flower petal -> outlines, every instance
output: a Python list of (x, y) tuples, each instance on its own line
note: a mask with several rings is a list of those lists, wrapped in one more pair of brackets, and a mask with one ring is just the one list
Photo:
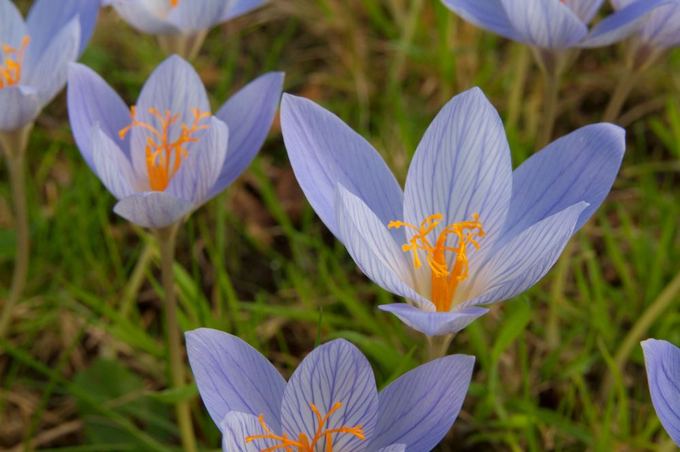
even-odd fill
[(454, 423), (464, 402), (471, 379), (475, 361), (474, 356), (460, 355), (451, 355), (432, 361), (408, 372), (386, 387), (379, 395), (380, 404), (378, 424), (370, 445), (372, 449), (395, 443), (405, 443), (409, 451), (428, 451), (433, 449), (444, 437)]
[(268, 439), (259, 439), (246, 443), (246, 437), (256, 435), (262, 435), (266, 434), (257, 417), (251, 414), (234, 411), (230, 411), (224, 418), (219, 425), (223, 435), (222, 445), (225, 452), (259, 452), (277, 444), (276, 440)]
[(0, 0), (0, 45), (6, 44), (16, 48), (20, 46), (23, 38), (28, 34), (26, 25), (19, 11), (12, 1), (8, 0)]
[(579, 219), (589, 204), (583, 202), (579, 202), (529, 227), (501, 247), (478, 269), (474, 272), (470, 282), (466, 284), (466, 299), (471, 300), (462, 304), (461, 308), (498, 302), (511, 298), (531, 287), (543, 277), (555, 263), (574, 232)]
[(126, 105), (111, 87), (97, 74), (89, 68), (80, 64), (72, 64), (69, 68), (67, 97), (69, 118), (72, 131), (76, 143), (88, 165), (93, 169), (93, 161), (91, 143), (93, 126), (98, 125), (105, 134), (116, 143), (128, 158), (130, 158), (129, 145), (129, 138), (121, 139), (118, 132), (130, 123), (130, 112)]
[(131, 163), (125, 155), (111, 138), (98, 127), (96, 124), (92, 133), (93, 169), (107, 189), (119, 200), (132, 195), (136, 192), (137, 183), (132, 168)]
[(215, 117), (211, 117), (208, 129), (202, 135), (197, 143), (193, 143), (188, 149), (188, 155), (181, 167), (168, 186), (167, 191), (174, 196), (192, 201), (198, 205), (204, 202), (213, 188), (223, 166), (227, 155), (229, 138), (229, 130), (226, 124)]
[(40, 111), (40, 107), (37, 93), (34, 89), (21, 86), (12, 86), (0, 90), (0, 131), (13, 131), (19, 129), (35, 120)]
[(234, 181), (246, 168), (252, 161), (264, 142), (271, 127), (281, 96), (284, 74), (279, 72), (264, 74), (248, 84), (228, 100), (215, 115), (227, 124), (230, 130), (229, 143), (230, 154), (223, 167), (218, 182), (212, 190), (210, 196), (215, 196)]
[(177, 198), (165, 192), (141, 192), (122, 199), (115, 205), (114, 212), (126, 219), (142, 227), (158, 229), (169, 226), (177, 222), (193, 210), (194, 204), (189, 201)]
[(274, 431), (280, 432), (280, 411), (286, 382), (273, 365), (257, 350), (236, 336), (212, 329), (202, 328), (185, 333), (188, 357), (201, 397), (213, 420), (217, 425), (231, 411), (239, 411), (256, 416), (263, 415), (266, 422)]
[(181, 1), (176, 7), (172, 9), (168, 15), (167, 20), (186, 33), (195, 32), (208, 29), (220, 22), (225, 10), (230, 2), (225, 2), (225, 0), (193, 0), (189, 1)]
[(648, 380), (652, 402), (659, 418), (663, 426), (676, 444), (680, 447), (680, 349), (667, 341), (652, 339), (641, 342), (644, 354)]
[(260, 7), (266, 4), (268, 0), (237, 0), (230, 3), (224, 13), (221, 21), (226, 21), (248, 13), (255, 9)]
[(41, 105), (46, 105), (62, 90), (66, 83), (69, 71), (69, 65), (77, 60), (80, 40), (80, 25), (78, 19), (74, 18), (59, 31), (57, 35), (52, 37), (52, 41), (45, 51), (41, 53), (40, 58), (27, 65), (25, 72), (25, 78), (22, 82), (37, 90)]
[(571, 9), (560, 1), (552, 0), (501, 0), (510, 21), (520, 35), (520, 41), (538, 47), (550, 49), (562, 49), (571, 47), (580, 42), (587, 34), (587, 27)]
[(51, 46), (55, 36), (75, 18), (79, 23), (80, 31), (77, 56), (83, 53), (93, 33), (100, 8), (100, 0), (62, 0), (58, 1), (50, 0), (37, 0), (32, 7), (27, 18), (27, 26), (31, 35), (31, 52), (40, 56)]
[(394, 176), (376, 150), (364, 139), (333, 114), (307, 99), (284, 94), (282, 104), (281, 117), (283, 137), (293, 169), (298, 181), (308, 200), (320, 218), (331, 231), (342, 240), (339, 235), (335, 209), (335, 194), (336, 184), (341, 184), (358, 197), (376, 214), (382, 224), (387, 225), (390, 220), (402, 219), (402, 191)]
[(507, 229), (503, 234), (505, 242), (528, 227), (580, 201), (585, 201), (590, 205), (583, 211), (576, 226), (576, 231), (591, 217), (609, 193), (620, 167), (625, 150), (625, 130), (617, 126), (605, 123), (586, 126), (557, 140), (531, 157), (513, 172), (513, 194), (506, 224)]
[[(377, 420), (378, 398), (373, 372), (369, 363), (362, 353), (350, 343), (340, 338), (318, 347), (306, 357), (291, 377), (284, 393), (281, 415), (283, 432), (295, 438), (301, 433), (305, 433), (309, 438), (313, 438), (319, 424), (309, 404), (314, 404), (324, 417), (336, 403), (343, 404), (326, 424), (326, 429), (361, 426), (367, 439), (371, 437)], [(365, 447), (364, 442), (350, 434), (341, 433), (334, 435), (333, 447), (337, 450), (363, 451)]]
[(380, 449), (376, 452), (405, 452), (406, 450), (406, 445), (402, 444), (394, 444)]
[[(434, 240), (446, 225), (471, 219), (477, 212), (486, 232), (484, 247), (489, 247), (504, 225), (511, 197), (512, 171), (509, 147), (500, 117), (479, 88), (474, 88), (456, 96), (443, 107), (427, 130), (417, 149), (407, 175), (404, 203), (404, 215), (408, 223), (419, 224), (428, 216), (441, 212), (445, 218), (430, 236)], [(455, 258), (455, 253), (449, 253), (449, 259)]]
[(110, 3), (119, 15), (134, 28), (143, 33), (156, 34), (176, 34), (181, 32), (179, 28), (165, 19), (153, 9), (149, 5), (150, 1), (136, 0), (111, 0)]
[(442, 0), (446, 6), (465, 20), (478, 26), (512, 40), (520, 41), (520, 35), (514, 28), (508, 17), (501, 0)]
[(674, 1), (660, 6), (650, 13), (643, 26), (641, 39), (646, 43), (654, 47), (662, 49), (675, 47), (680, 45), (680, 2)]
[(583, 23), (587, 24), (593, 19), (599, 8), (603, 5), (604, 0), (563, 0), (563, 3), (569, 7), (581, 20)]
[(462, 330), (475, 320), (488, 312), (488, 309), (480, 308), (474, 306), (455, 310), (448, 312), (429, 312), (405, 303), (392, 304), (377, 306), (380, 310), (392, 313), (408, 326), (428, 336), (437, 336), (450, 334), (454, 334)]
[(669, 0), (645, 0), (634, 2), (610, 15), (595, 26), (587, 37), (580, 45), (580, 47), (597, 47), (609, 45), (622, 40), (626, 38), (637, 31), (639, 31), (649, 17), (648, 15), (655, 9)]

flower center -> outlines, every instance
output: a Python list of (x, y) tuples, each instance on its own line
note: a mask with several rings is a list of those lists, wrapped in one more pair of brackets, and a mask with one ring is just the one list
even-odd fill
[(23, 36), (20, 46), (21, 47), (15, 48), (7, 44), (2, 45), (1, 49), (3, 62), (0, 66), (0, 89), (17, 85), (20, 83), (22, 75), (22, 69), (25, 52), (30, 42), (30, 36)]
[[(439, 234), (434, 244), (426, 237), (441, 223), (443, 216), (441, 212), (427, 217), (418, 226), (400, 221), (391, 221), (388, 225), (389, 229), (405, 228), (415, 231), (411, 238), (402, 247), (403, 252), (412, 252), (413, 266), (418, 269), (422, 266), (419, 251), (424, 251), (426, 255), (426, 260), (432, 271), (431, 282), (431, 299), (438, 312), (448, 312), (451, 308), (453, 300), (459, 283), (467, 278), (469, 269), (467, 253), (467, 246), (472, 245), (475, 249), (479, 249), (478, 238), (484, 237), (485, 233), (477, 213), (472, 215), (472, 220), (447, 225)], [(449, 235), (454, 235), (457, 239), (457, 246), (447, 246), (447, 239)], [(450, 267), (447, 260), (447, 253), (455, 253), (455, 258)]]
[(333, 452), (333, 434), (348, 434), (356, 437), (363, 441), (365, 437), (362, 426), (358, 425), (353, 427), (344, 426), (330, 429), (326, 429), (326, 425), (333, 414), (339, 410), (344, 405), (340, 402), (336, 402), (324, 417), (314, 404), (310, 404), (310, 408), (316, 417), (318, 426), (313, 438), (309, 439), (305, 433), (300, 433), (297, 439), (290, 438), (286, 434), (280, 435), (276, 435), (265, 423), (263, 415), (258, 417), (260, 423), (265, 432), (263, 435), (256, 435), (246, 436), (245, 441), (248, 443), (261, 439), (271, 439), (281, 443), (264, 449), (259, 452), (271, 452), (282, 449), (286, 452), (314, 452), (315, 447), (319, 442), (323, 441), (325, 445), (325, 452)]
[(179, 4), (180, 0), (169, 0), (171, 8), (176, 8)]
[(149, 132), (145, 147), (147, 172), (150, 188), (154, 191), (164, 191), (174, 176), (180, 168), (183, 161), (188, 155), (186, 144), (200, 141), (194, 135), (200, 131), (207, 129), (207, 125), (201, 124), (202, 121), (210, 117), (210, 113), (202, 112), (198, 109), (192, 109), (193, 120), (190, 124), (180, 123), (180, 135), (174, 141), (170, 137), (171, 128), (179, 121), (181, 115), (166, 111), (163, 115), (156, 108), (150, 108), (148, 112), (160, 125), (160, 129), (149, 123), (138, 120), (136, 106), (131, 106), (131, 124), (119, 131), (119, 137), (123, 140), (133, 127), (139, 127)]

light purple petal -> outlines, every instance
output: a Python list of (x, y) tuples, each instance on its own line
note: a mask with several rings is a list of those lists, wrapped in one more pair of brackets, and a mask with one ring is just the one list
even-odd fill
[(152, 34), (176, 34), (181, 32), (177, 26), (169, 22), (163, 15), (167, 13), (152, 5), (154, 2), (147, 0), (111, 0), (110, 4), (122, 18), (140, 32)]
[(40, 107), (37, 92), (31, 88), (20, 86), (12, 86), (0, 90), (0, 130), (5, 131), (11, 131), (19, 129), (35, 120), (40, 111)]
[[(331, 231), (340, 238), (335, 213), (335, 192), (336, 184), (340, 184), (357, 196), (375, 213), (382, 223), (386, 225), (392, 220), (402, 219), (403, 194), (400, 187), (394, 176), (376, 150), (364, 139), (333, 114), (307, 99), (284, 94), (282, 104), (281, 117), (283, 137), (293, 169), (298, 181), (308, 200), (320, 218)], [(403, 232), (399, 230), (395, 237), (403, 236)]]
[(91, 141), (91, 136), (94, 125), (98, 125), (105, 134), (117, 144), (129, 159), (129, 136), (122, 140), (119, 136), (119, 131), (130, 124), (130, 112), (126, 105), (111, 87), (97, 74), (89, 68), (80, 64), (72, 64), (69, 68), (67, 97), (69, 118), (71, 127), (76, 143), (88, 165), (93, 168)]
[(533, 225), (516, 236), (490, 256), (490, 257), (479, 269), (471, 270), (471, 281), (467, 283), (469, 297), (475, 297), (461, 305), (464, 307), (498, 302), (511, 298), (528, 289), (541, 279), (555, 263), (572, 235), (582, 213), (589, 205), (584, 202), (580, 202)]
[(37, 0), (29, 12), (27, 19), (27, 26), (31, 34), (31, 52), (36, 52), (39, 56), (48, 49), (56, 36), (73, 18), (79, 20), (80, 32), (77, 55), (81, 55), (85, 49), (93, 33), (100, 7), (100, 0)]
[(488, 312), (488, 309), (476, 307), (470, 307), (458, 309), (448, 312), (428, 312), (405, 303), (395, 303), (397, 304), (380, 305), (378, 308), (383, 311), (392, 313), (408, 326), (428, 336), (437, 336), (450, 334), (454, 334), (462, 330), (475, 320)]
[(211, 192), (211, 196), (215, 196), (234, 181), (248, 166), (262, 146), (271, 127), (281, 96), (284, 74), (277, 72), (263, 75), (248, 84), (228, 100), (215, 115), (227, 124), (230, 130), (229, 143), (230, 154), (222, 169), (218, 182)]
[[(173, 115), (179, 115), (179, 120), (170, 129), (170, 142), (175, 141), (180, 134), (182, 123), (191, 123), (194, 118), (193, 112), (195, 108), (204, 113), (210, 113), (210, 107), (207, 95), (201, 79), (191, 65), (177, 55), (168, 58), (155, 69), (145, 84), (140, 94), (137, 105), (137, 120), (150, 124), (157, 129), (163, 128), (161, 122), (150, 113), (150, 109), (155, 109), (162, 115), (169, 113)], [(131, 151), (133, 165), (138, 174), (147, 174), (145, 148), (148, 138), (153, 136), (145, 128), (135, 127), (131, 131)]]
[[(250, 414), (234, 411), (232, 411), (227, 414), (219, 425), (220, 429), (223, 433), (223, 439), (222, 443), (224, 452), (258, 452), (278, 444), (275, 440), (269, 439), (258, 439), (247, 443), (245, 439), (249, 436), (267, 434), (260, 423), (257, 416)], [(268, 427), (272, 427), (267, 423)]]
[[(326, 429), (361, 426), (366, 437), (371, 438), (377, 420), (378, 398), (373, 372), (369, 363), (362, 353), (350, 343), (340, 338), (318, 347), (307, 356), (293, 374), (284, 392), (281, 415), (283, 432), (295, 438), (301, 433), (305, 433), (309, 438), (313, 438), (319, 424), (309, 404), (314, 404), (323, 416), (328, 413), (335, 404), (341, 403), (342, 407), (334, 413), (326, 424)], [(333, 450), (345, 450), (360, 451), (365, 448), (365, 442), (349, 434), (334, 434)]]
[(217, 330), (202, 328), (185, 333), (188, 357), (201, 397), (213, 420), (217, 425), (231, 411), (239, 411), (256, 416), (263, 415), (267, 424), (276, 432), (280, 432), (280, 411), (286, 382), (273, 365), (259, 352), (240, 338)]
[(52, 42), (42, 54), (40, 58), (26, 65), (25, 72), (25, 78), (22, 82), (36, 89), (42, 106), (46, 105), (62, 90), (66, 83), (69, 71), (69, 65), (77, 60), (80, 40), (80, 25), (78, 19), (74, 18), (60, 30), (56, 36), (52, 36)]
[(506, 241), (533, 224), (581, 201), (587, 202), (590, 206), (583, 211), (576, 226), (578, 230), (592, 215), (607, 196), (618, 173), (625, 150), (625, 130), (617, 126), (603, 123), (584, 127), (566, 136), (559, 139), (531, 157), (513, 172), (513, 194), (504, 237)]
[(0, 45), (6, 44), (16, 48), (20, 46), (23, 38), (28, 35), (27, 27), (19, 11), (12, 1), (8, 0), (0, 0)]
[(226, 8), (229, 2), (224, 0), (185, 0), (179, 2), (178, 6), (172, 9), (168, 15), (168, 20), (184, 32), (195, 32), (208, 29), (220, 22)]
[(645, 22), (649, 17), (648, 15), (657, 7), (668, 2), (668, 0), (646, 0), (642, 1), (637, 1), (617, 11), (600, 22), (593, 28), (588, 36), (580, 45), (582, 47), (597, 47), (609, 45), (622, 40), (626, 38), (637, 31), (640, 31)]
[(587, 27), (572, 10), (560, 1), (554, 0), (500, 0), (504, 6), (509, 19), (515, 29), (520, 35), (522, 42), (538, 47), (550, 49), (565, 49), (573, 46), (582, 40), (587, 34)]
[(380, 449), (376, 452), (405, 452), (406, 450), (406, 445), (404, 444), (394, 444)]
[(366, 205), (363, 201), (338, 184), (336, 198), (336, 216), (338, 220), (338, 230), (348, 251), (362, 271), (371, 279), (386, 290), (412, 300), (424, 309), (433, 310), (434, 306), (426, 299), (422, 297), (416, 292), (410, 257), (402, 251), (400, 244), (397, 244), (388, 229)]
[(587, 24), (593, 19), (599, 8), (603, 5), (604, 0), (564, 0), (564, 4), (568, 6), (581, 20), (583, 23)]
[(227, 21), (250, 12), (255, 9), (260, 7), (266, 4), (268, 0), (235, 0), (229, 4), (223, 15), (222, 21)]
[(485, 29), (510, 39), (519, 41), (521, 37), (510, 21), (501, 0), (442, 0), (447, 7), (467, 21)]
[(654, 47), (663, 49), (675, 47), (680, 45), (680, 1), (677, 0), (661, 5), (652, 12), (646, 20), (642, 30), (641, 39), (646, 43)]
[[(483, 247), (489, 247), (497, 237), (504, 225), (511, 197), (512, 171), (509, 147), (500, 117), (479, 88), (474, 88), (454, 97), (438, 114), (426, 132), (416, 151), (407, 176), (404, 203), (404, 215), (407, 223), (418, 225), (428, 216), (439, 213), (444, 215), (443, 221), (430, 236), (432, 243), (446, 225), (471, 219), (474, 213), (478, 213), (486, 233), (483, 243)], [(453, 259), (456, 253), (449, 253), (449, 259)]]
[(474, 356), (460, 355), (453, 355), (437, 359), (407, 372), (380, 392), (379, 419), (375, 435), (371, 441), (371, 448), (383, 447), (395, 443), (405, 443), (409, 451), (428, 451), (433, 449), (444, 437), (454, 423), (464, 402), (471, 379), (475, 361)]
[(208, 130), (199, 137), (199, 141), (188, 146), (188, 156), (183, 162), (178, 172), (172, 179), (167, 189), (168, 193), (183, 199), (190, 200), (197, 204), (203, 203), (217, 180), (227, 155), (229, 136), (229, 129), (225, 123), (212, 116)]
[(169, 226), (179, 221), (194, 209), (194, 204), (190, 201), (177, 198), (165, 192), (141, 192), (122, 199), (115, 205), (114, 212), (131, 222), (143, 227), (157, 229)]
[(139, 185), (136, 179), (130, 162), (123, 152), (110, 137), (101, 130), (96, 124), (92, 133), (93, 169), (107, 189), (119, 200), (132, 195), (137, 191), (136, 189)]
[(667, 341), (652, 339), (641, 342), (644, 354), (648, 381), (652, 402), (659, 418), (663, 426), (676, 444), (680, 447), (680, 349)]

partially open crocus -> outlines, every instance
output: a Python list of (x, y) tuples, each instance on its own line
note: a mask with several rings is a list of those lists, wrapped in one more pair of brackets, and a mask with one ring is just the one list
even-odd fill
[(82, 65), (72, 65), (68, 85), (68, 108), (73, 134), (84, 159), (118, 201), (114, 212), (143, 227), (162, 228), (173, 224), (223, 190), (249, 165), (264, 141), (272, 123), (279, 102), (284, 74), (272, 73), (261, 76), (237, 93), (213, 116), (205, 89), (198, 75), (190, 65), (178, 56), (169, 57), (154, 71), (145, 85), (136, 104), (129, 109), (116, 93), (93, 71)]
[(643, 349), (651, 398), (657, 414), (664, 428), (676, 444), (680, 448), (680, 349), (667, 341), (654, 339), (648, 339), (641, 343)]
[(251, 452), (283, 450), (290, 451), (334, 451), (371, 452), (428, 451), (434, 448), (451, 428), (462, 406), (472, 375), (475, 357), (462, 355), (447, 356), (428, 363), (406, 373), (378, 393), (371, 365), (359, 350), (349, 342), (339, 339), (319, 346), (305, 358), (287, 383), (273, 365), (255, 349), (237, 337), (212, 329), (199, 329), (186, 333), (188, 357), (201, 397), (211, 416), (223, 433), (223, 450)]
[(92, 34), (100, 6), (99, 0), (37, 0), (30, 11), (25, 22), (14, 4), (9, 0), (0, 0), (0, 132), (10, 132), (18, 130), (32, 123), (41, 111), (65, 85), (68, 71), (68, 65), (76, 60), (85, 48)]
[(499, 115), (478, 88), (454, 97), (438, 114), (424, 136), (410, 165), (404, 192), (372, 146), (331, 113), (308, 100), (285, 94), (282, 107), (282, 130), (289, 157), (298, 180), (311, 205), (329, 229), (342, 241), (362, 271), (384, 289), (406, 298), (409, 303), (380, 306), (427, 336), (445, 335), (459, 331), (488, 310), (484, 306), (514, 297), (534, 285), (552, 266), (571, 236), (586, 222), (607, 195), (620, 166), (625, 146), (624, 131), (615, 125), (601, 124), (588, 126), (558, 140), (536, 154), (513, 172), (509, 147)]

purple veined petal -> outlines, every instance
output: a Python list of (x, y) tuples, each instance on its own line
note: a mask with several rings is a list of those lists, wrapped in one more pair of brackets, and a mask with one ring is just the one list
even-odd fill
[[(198, 110), (201, 113), (210, 113), (210, 107), (206, 91), (200, 78), (192, 66), (180, 57), (173, 55), (168, 58), (155, 69), (145, 84), (140, 94), (136, 108), (138, 121), (146, 123), (158, 130), (162, 129), (162, 122), (150, 112), (152, 108), (162, 116), (169, 115), (179, 115), (176, 123), (170, 127), (168, 141), (173, 142), (178, 138), (183, 123), (191, 124), (194, 119), (194, 111)], [(145, 147), (148, 139), (151, 138), (158, 142), (158, 138), (151, 134), (147, 129), (140, 127), (133, 127), (130, 133), (132, 162), (137, 174), (147, 174)]]
[[(322, 416), (326, 416), (336, 405), (337, 410), (330, 417), (326, 424), (326, 430), (342, 427), (361, 427), (366, 438), (371, 438), (377, 420), (378, 398), (373, 372), (369, 363), (362, 353), (352, 344), (342, 339), (338, 339), (318, 347), (307, 356), (292, 375), (284, 392), (281, 415), (283, 433), (296, 438), (303, 432), (310, 438), (314, 437), (319, 424), (311, 407), (313, 403)], [(355, 436), (347, 433), (334, 434), (333, 446), (335, 450), (363, 451), (367, 444)], [(337, 409), (337, 403), (343, 404)]]
[(409, 256), (404, 253), (387, 228), (360, 198), (350, 192), (342, 186), (338, 184), (336, 191), (336, 213), (338, 230), (348, 251), (363, 273), (384, 289), (414, 301), (423, 309), (431, 310), (435, 307), (415, 290), (416, 284), (412, 270)]
[(37, 92), (33, 88), (22, 86), (12, 86), (0, 90), (0, 131), (13, 131), (21, 128), (35, 120), (40, 111), (40, 107)]
[(579, 219), (588, 206), (587, 202), (580, 202), (534, 224), (517, 235), (496, 251), (477, 269), (470, 269), (471, 279), (464, 282), (468, 300), (459, 307), (463, 308), (499, 302), (511, 298), (528, 289), (540, 280), (556, 262), (567, 243), (573, 234)]
[(223, 167), (218, 181), (211, 191), (211, 197), (216, 195), (229, 185), (246, 169), (262, 146), (270, 130), (281, 96), (284, 74), (277, 72), (263, 75), (248, 84), (228, 100), (215, 115), (227, 124), (230, 130), (229, 143), (230, 154)]
[(641, 342), (644, 354), (648, 381), (652, 402), (659, 418), (663, 426), (676, 445), (680, 446), (680, 349), (667, 341), (652, 339)]
[(268, 0), (235, 0), (229, 4), (222, 17), (222, 21), (227, 21), (248, 13), (255, 9), (260, 7), (266, 4)]
[(175, 176), (171, 180), (167, 189), (168, 193), (179, 198), (190, 200), (198, 205), (204, 202), (215, 183), (219, 175), (228, 151), (229, 129), (225, 123), (212, 116), (207, 130), (200, 136), (199, 141), (188, 146), (188, 155)]
[(238, 411), (255, 416), (263, 415), (268, 426), (275, 432), (280, 433), (281, 429), (280, 420), (281, 406), (286, 382), (273, 365), (254, 348), (238, 337), (214, 329), (201, 328), (185, 333), (189, 362), (203, 402), (214, 422), (219, 426), (222, 419), (231, 411)]
[(157, 229), (167, 227), (181, 220), (182, 218), (193, 210), (194, 204), (190, 201), (177, 198), (165, 192), (140, 192), (122, 199), (114, 206), (114, 212), (129, 221), (142, 227)]
[(512, 40), (520, 41), (521, 37), (510, 21), (501, 0), (443, 0), (444, 5), (465, 20), (478, 26)]
[(471, 379), (475, 361), (474, 356), (460, 355), (452, 355), (437, 359), (407, 372), (389, 385), (379, 395), (379, 419), (375, 434), (371, 441), (371, 448), (383, 447), (395, 443), (403, 443), (411, 451), (428, 451), (433, 449), (444, 437), (456, 420), (465, 399)]
[(184, 32), (195, 32), (208, 29), (220, 22), (226, 8), (229, 2), (222, 0), (187, 0), (180, 1), (176, 7), (171, 9), (167, 17), (168, 21)]
[(49, 103), (65, 86), (68, 76), (70, 64), (77, 60), (80, 42), (80, 23), (76, 17), (64, 26), (52, 40), (51, 44), (41, 53), (41, 57), (27, 64), (25, 70), (25, 78), (22, 82), (36, 89), (38, 93), (40, 105), (43, 106)]
[(588, 24), (592, 20), (599, 9), (603, 5), (604, 0), (564, 0), (563, 3), (569, 7), (579, 18), (584, 24)]
[(130, 158), (129, 143), (129, 137), (121, 139), (118, 132), (130, 124), (130, 112), (127, 106), (112, 88), (97, 74), (89, 68), (80, 64), (71, 64), (69, 68), (67, 98), (69, 118), (72, 132), (77, 145), (83, 157), (90, 167), (93, 168), (93, 163), (91, 143), (91, 134), (94, 126), (98, 125), (105, 134), (121, 149), (128, 159)]
[(77, 55), (81, 55), (85, 49), (94, 31), (100, 7), (100, 0), (62, 0), (58, 1), (50, 0), (37, 0), (29, 12), (27, 19), (27, 26), (30, 32), (32, 50), (39, 58), (50, 47), (55, 36), (74, 19), (79, 20), (80, 32)]
[(610, 0), (611, 3), (614, 8), (618, 10), (623, 8), (638, 0)]
[(408, 326), (430, 337), (457, 333), (465, 328), (474, 321), (488, 312), (488, 309), (473, 306), (459, 309), (455, 309), (449, 312), (428, 312), (405, 303), (398, 303), (394, 304), (382, 305), (378, 307), (382, 311), (392, 313)]
[[(418, 225), (427, 217), (439, 213), (443, 214), (443, 221), (429, 236), (433, 244), (446, 225), (471, 219), (477, 213), (486, 233), (482, 245), (485, 249), (496, 240), (504, 225), (511, 197), (512, 171), (510, 151), (501, 118), (479, 88), (474, 88), (456, 96), (443, 107), (425, 133), (413, 159), (407, 176), (404, 203), (405, 222)], [(449, 253), (449, 266), (456, 253)]]
[(380, 449), (376, 452), (406, 452), (406, 445), (404, 444), (394, 444)]
[(643, 1), (636, 1), (617, 11), (598, 23), (591, 31), (584, 41), (580, 43), (580, 47), (597, 47), (609, 45), (627, 38), (632, 34), (641, 30), (650, 13), (663, 4), (667, 4), (670, 0), (645, 0)]
[(161, 11), (157, 1), (149, 0), (111, 0), (110, 4), (123, 19), (140, 32), (152, 34), (179, 34), (181, 31), (178, 27), (168, 21), (165, 15), (168, 11)]
[(135, 194), (140, 184), (137, 182), (130, 162), (123, 152), (109, 136), (100, 129), (98, 125), (95, 125), (92, 134), (92, 147), (93, 168), (96, 174), (112, 195), (119, 200)]
[[(325, 225), (340, 239), (335, 211), (335, 194), (336, 184), (340, 184), (357, 196), (372, 210), (383, 224), (387, 225), (390, 221), (402, 219), (403, 195), (400, 186), (380, 155), (366, 140), (355, 132), (335, 115), (309, 100), (284, 93), (281, 110), (282, 133), (290, 161), (297, 179), (308, 200)], [(392, 236), (403, 241), (403, 231), (396, 229)]]
[(576, 226), (576, 231), (591, 217), (609, 193), (621, 165), (625, 149), (625, 130), (615, 125), (603, 123), (587, 126), (557, 140), (532, 156), (513, 172), (513, 194), (506, 224), (507, 229), (503, 234), (503, 243), (510, 239), (533, 224), (581, 201), (587, 202), (590, 206), (583, 211)]
[(20, 46), (23, 38), (28, 35), (27, 27), (19, 11), (12, 1), (8, 0), (0, 0), (0, 46), (5, 45), (9, 45), (16, 48)]
[(588, 31), (587, 27), (570, 8), (558, 0), (500, 0), (504, 6), (510, 22), (520, 35), (522, 42), (538, 47), (549, 49), (563, 49), (571, 47), (577, 44), (586, 36)]
[(236, 411), (230, 411), (224, 418), (220, 424), (220, 429), (223, 433), (222, 445), (225, 452), (259, 452), (268, 448), (273, 447), (281, 443), (271, 439), (256, 439), (246, 443), (246, 438), (250, 436), (266, 435), (267, 433), (260, 423), (258, 417), (253, 415)]
[(643, 27), (641, 35), (641, 39), (646, 43), (654, 47), (662, 49), (671, 48), (680, 45), (680, 1), (677, 0), (673, 2), (661, 5), (651, 13)]

